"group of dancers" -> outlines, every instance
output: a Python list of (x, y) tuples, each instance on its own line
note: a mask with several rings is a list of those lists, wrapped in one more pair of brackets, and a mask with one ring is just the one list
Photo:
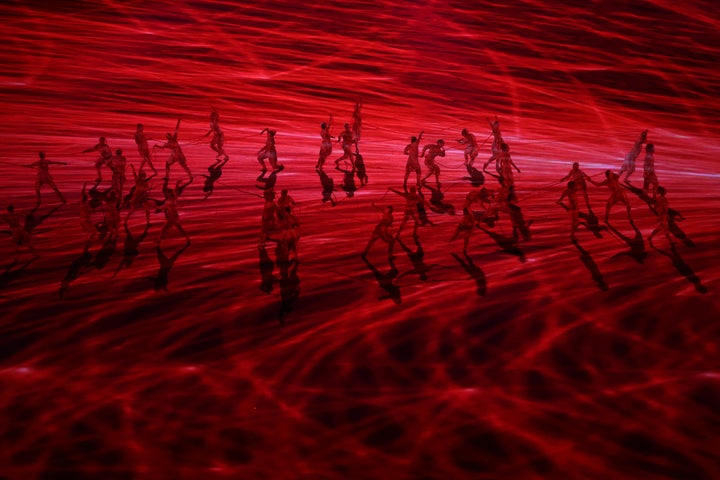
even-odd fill
[[(112, 150), (105, 137), (100, 137), (97, 144), (82, 152), (99, 154), (94, 164), (97, 175), (93, 182), (85, 182), (80, 195), (80, 223), (86, 235), (83, 252), (87, 253), (97, 238), (103, 243), (116, 242), (123, 228), (127, 239), (138, 239), (128, 222), (139, 209), (146, 214), (141, 239), (147, 235), (152, 213), (163, 214), (164, 222), (156, 238), (157, 249), (170, 230), (175, 229), (185, 238), (187, 247), (192, 241), (180, 222), (178, 199), (194, 179), (178, 137), (180, 120), (173, 133), (167, 133), (163, 141), (150, 146), (142, 124), (137, 124), (134, 139), (141, 160), (137, 169), (128, 162), (121, 149)], [(478, 229), (487, 232), (505, 215), (512, 226), (511, 242), (530, 241), (530, 222), (524, 219), (515, 188), (515, 174), (522, 173), (511, 157), (509, 144), (502, 138), (499, 119), (488, 120), (492, 140), (490, 156), (479, 170), (475, 164), (481, 146), (473, 133), (464, 128), (456, 142), (463, 149), (463, 165), (471, 188), (465, 196), (461, 217), (450, 240), (464, 239), (463, 251), (466, 255), (472, 232)], [(392, 261), (395, 244), (406, 225), (412, 221), (414, 238), (418, 236), (418, 227), (432, 224), (428, 217), (428, 210), (440, 214), (455, 214), (455, 208), (444, 200), (440, 167), (437, 160), (447, 155), (444, 138), (422, 145), (424, 134), (422, 130), (417, 136), (412, 136), (404, 151), (407, 156), (402, 189), (387, 189), (405, 199), (402, 217), (396, 232), (392, 231), (395, 211), (393, 205), (375, 206), (383, 213), (361, 255), (365, 259), (378, 239), (386, 242), (388, 258)], [(658, 224), (650, 236), (650, 240), (661, 231), (673, 245), (668, 226), (669, 209), (665, 189), (659, 185), (654, 166), (655, 145), (647, 142), (648, 133), (646, 129), (638, 137), (617, 173), (607, 169), (604, 181), (598, 182), (581, 170), (578, 162), (560, 182), (568, 182), (558, 201), (570, 214), (570, 239), (575, 242), (581, 215), (577, 195), (582, 192), (587, 209), (585, 225), (591, 229), (598, 224), (589, 200), (587, 184), (609, 187), (610, 196), (606, 204), (604, 221), (608, 223), (612, 207), (619, 203), (625, 206), (628, 219), (634, 227), (627, 191), (633, 188), (628, 179), (634, 173), (636, 161), (645, 145), (642, 194), (657, 216)], [(276, 130), (265, 128), (259, 133), (266, 136), (265, 144), (255, 155), (262, 170), (257, 183), (263, 189), (259, 248), (267, 257), (266, 242), (273, 241), (276, 245), (276, 261), (285, 278), (291, 278), (291, 268), (297, 269), (300, 232), (296, 204), (286, 189), (278, 196), (275, 191), (276, 176), (286, 168), (279, 162), (275, 142)], [(333, 116), (320, 124), (320, 150), (315, 168), (323, 186), (323, 200), (335, 205), (333, 181), (324, 170), (336, 142), (341, 145), (342, 155), (333, 161), (335, 169), (343, 173), (343, 189), (350, 198), (357, 188), (353, 180), (356, 176), (362, 188), (368, 181), (366, 166), (360, 151), (362, 128), (362, 103), (357, 101), (350, 121), (336, 137), (332, 134)], [(203, 137), (212, 136), (210, 146), (216, 159), (207, 169), (203, 190), (208, 199), (230, 158), (224, 148), (225, 137), (220, 125), (219, 113), (214, 108), (210, 114), (210, 129)], [(41, 205), (41, 187), (48, 185), (64, 205), (66, 200), (50, 174), (50, 166), (68, 164), (49, 160), (44, 152), (40, 152), (38, 161), (26, 166), (37, 169), (35, 211)], [(31, 235), (13, 206), (9, 205), (5, 217), (15, 245), (16, 262), (24, 245), (37, 257)], [(153, 197), (153, 179), (162, 173), (153, 164), (160, 150), (169, 151), (162, 178), (162, 197)], [(132, 186), (125, 192), (128, 165), (132, 172)], [(106, 168), (111, 172), (110, 185), (103, 185), (103, 173)], [(176, 163), (185, 174), (171, 181)], [(494, 178), (498, 184), (490, 188), (485, 180), (486, 176)], [(419, 158), (424, 159), (425, 173), (423, 177)], [(262, 289), (270, 288), (264, 281)]]

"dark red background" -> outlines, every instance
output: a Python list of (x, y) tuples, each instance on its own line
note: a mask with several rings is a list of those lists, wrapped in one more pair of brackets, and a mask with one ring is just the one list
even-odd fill
[[(540, 2), (471, 6), (464, 2), (259, 2), (242, 6), (217, 2), (79, 2), (65, 8), (45, 2), (6, 2), (0, 9), (0, 117), (2, 201), (26, 215), (34, 203), (34, 172), (24, 168), (44, 149), (52, 160), (69, 162), (51, 170), (70, 203), (56, 210), (52, 191), (45, 189), (33, 232), (40, 260), (13, 264), (11, 237), (0, 235), (0, 478), (371, 478), (717, 478), (720, 417), (718, 207), (720, 18), (714, 1), (656, 2)], [(407, 139), (425, 129), (425, 140), (446, 139), (449, 155), (441, 161), (447, 200), (459, 208), (467, 190), (457, 138), (464, 127), (483, 139), (490, 133), (485, 119), (496, 114), (522, 174), (516, 176), (519, 201), (534, 233), (520, 256), (501, 251), (491, 237), (477, 230), (469, 244), (474, 277), (450, 253), (460, 254), (461, 242), (447, 243), (460, 217), (430, 214), (435, 226), (419, 230), (426, 264), (433, 266), (424, 282), (399, 248), (393, 301), (359, 256), (379, 215), (370, 203), (402, 205), (402, 199), (386, 189), (401, 187)], [(219, 110), (230, 160), (213, 196), (204, 201), (199, 178), (179, 199), (180, 216), (194, 243), (175, 260), (165, 292), (152, 289), (159, 267), (153, 246), (163, 219), (157, 215), (133, 265), (119, 270), (123, 243), (107, 261), (78, 266), (83, 240), (78, 218), (79, 190), (94, 177), (94, 154), (80, 154), (103, 135), (137, 167), (140, 161), (131, 138), (137, 122), (144, 123), (149, 136), (159, 140), (182, 118), (179, 137), (194, 173), (199, 174), (214, 160), (205, 134), (212, 106)], [(568, 241), (569, 218), (555, 202), (563, 190), (559, 180), (576, 160), (592, 175), (617, 167), (643, 128), (656, 148), (658, 178), (667, 187), (670, 204), (687, 219), (679, 224), (695, 247), (681, 242), (674, 255), (661, 235), (646, 243), (656, 221), (645, 203), (630, 195), (645, 257), (635, 259), (623, 237), (634, 236), (620, 206), (610, 215), (617, 232), (597, 238), (581, 227), (578, 248)], [(261, 292), (258, 246), (261, 205), (255, 180), (262, 127), (276, 128), (279, 158), (286, 167), (277, 180), (299, 203), (302, 237), (299, 249), (300, 296), (280, 326), (281, 287)], [(313, 168), (319, 147), (319, 123), (334, 114), (336, 134), (360, 97), (364, 103), (363, 150), (371, 183), (349, 199), (339, 190), (337, 207), (322, 203), (320, 182)], [(368, 256), (380, 276), (390, 269), (380, 244)], [(607, 190), (590, 190), (595, 212), (603, 213)], [(162, 244), (169, 257), (183, 245), (175, 234)], [(509, 223), (502, 217), (493, 232), (510, 235)], [(62, 300), (57, 293), (67, 278), (72, 279)], [(485, 143), (478, 161), (491, 154)], [(413, 247), (409, 231), (400, 238)]]

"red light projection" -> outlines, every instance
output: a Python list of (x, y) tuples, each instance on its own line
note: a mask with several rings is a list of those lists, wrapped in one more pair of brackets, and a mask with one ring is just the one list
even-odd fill
[(713, 2), (554, 2), (533, 0), (507, 5), (471, 2), (196, 2), (6, 2), (0, 8), (0, 120), (3, 230), (0, 242), (0, 477), (9, 479), (90, 478), (718, 478), (720, 275), (717, 156), (720, 152), (720, 18)]

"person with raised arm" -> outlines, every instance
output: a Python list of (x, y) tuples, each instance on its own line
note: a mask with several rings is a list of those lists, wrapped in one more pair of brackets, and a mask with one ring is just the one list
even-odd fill
[(407, 145), (404, 150), (404, 154), (408, 156), (406, 164), (405, 173), (403, 184), (403, 188), (407, 193), (407, 182), (410, 175), (413, 171), (416, 175), (416, 185), (419, 189), (421, 182), (421, 170), (419, 162), (419, 145), (423, 135), (422, 130), (417, 137), (413, 136), (410, 139), (410, 144)]
[(66, 203), (65, 199), (59, 190), (52, 177), (49, 171), (49, 165), (67, 165), (67, 163), (47, 160), (45, 152), (41, 151), (39, 153), (39, 160), (26, 166), (30, 168), (37, 168), (38, 170), (36, 179), (35, 188), (37, 199), (35, 209), (39, 208), (41, 201), (41, 195), (40, 191), (42, 186), (46, 184), (52, 188), (59, 198), (62, 203)]
[(321, 147), (319, 153), (318, 161), (315, 168), (318, 169), (322, 169), (325, 162), (332, 152), (332, 141), (334, 137), (331, 135), (332, 119), (332, 115), (330, 115), (328, 122), (323, 122), (320, 124), (321, 130), (320, 134), (321, 138)]

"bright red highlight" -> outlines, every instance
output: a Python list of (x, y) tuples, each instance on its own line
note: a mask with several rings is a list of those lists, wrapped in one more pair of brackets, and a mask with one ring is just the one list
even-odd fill
[[(582, 4), (533, 1), (468, 7), (475, 2), (376, 3), (232, 2), (97, 2), (80, 7), (17, 1), (0, 7), (0, 112), (2, 215), (10, 203), (23, 220), (36, 203), (34, 162), (46, 151), (50, 174), (67, 204), (44, 182), (40, 206), (26, 225), (40, 259), (25, 250), (15, 264), (12, 235), (0, 234), (0, 477), (14, 479), (85, 478), (718, 478), (717, 441), (720, 422), (718, 155), (720, 151), (720, 19), (713, 1)], [(658, 209), (683, 215), (663, 225), (644, 199), (641, 151), (627, 194), (631, 215), (620, 200), (610, 210), (608, 228), (602, 222), (610, 192), (606, 186), (574, 191), (563, 180), (574, 162), (598, 184), (608, 168), (617, 172), (645, 128), (659, 185), (668, 190)], [(125, 225), (127, 210), (90, 213), (80, 194), (96, 177), (102, 135), (111, 149), (102, 179), (125, 193), (137, 182), (130, 169), (149, 161), (157, 168), (150, 197), (169, 202), (149, 209), (139, 194), (130, 202), (138, 210)], [(289, 189), (300, 228), (296, 256), (270, 242), (258, 249), (266, 204), (261, 188)], [(472, 186), (464, 162), (477, 167), (513, 174), (495, 221), (489, 192), (498, 186), (486, 173), (485, 192)], [(397, 242), (392, 239), (405, 215), (407, 199), (392, 192), (426, 177), (427, 225), (410, 214)], [(114, 221), (118, 239), (101, 246), (92, 234), (94, 214)], [(357, 133), (368, 182), (354, 180), (350, 167)], [(348, 138), (330, 145), (320, 124), (331, 117), (335, 138), (350, 124)], [(476, 229), (463, 207), (489, 212)], [(430, 144), (438, 177), (420, 160)], [(464, 129), (474, 135), (479, 149), (465, 153)], [(488, 123), (497, 116), (507, 152)], [(163, 188), (164, 165), (172, 154), (171, 179)], [(362, 130), (352, 114), (362, 99)], [(324, 169), (315, 171), (324, 137)], [(111, 174), (127, 161), (126, 177)], [(418, 145), (402, 153), (422, 131)], [(388, 205), (395, 219), (388, 231)]]

